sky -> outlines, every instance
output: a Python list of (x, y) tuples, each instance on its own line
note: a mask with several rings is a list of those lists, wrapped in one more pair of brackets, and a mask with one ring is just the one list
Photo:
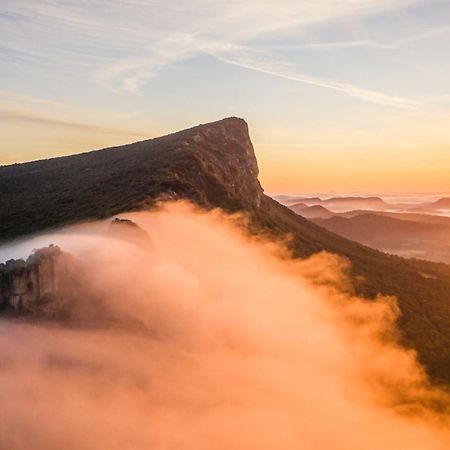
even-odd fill
[(242, 117), (248, 122), (260, 168), (260, 179), (267, 192), (353, 192), (442, 193), (450, 191), (450, 57), (450, 1), (420, 0), (123, 0), (98, 1), (0, 0), (0, 165), (68, 154), (145, 139), (230, 116)]

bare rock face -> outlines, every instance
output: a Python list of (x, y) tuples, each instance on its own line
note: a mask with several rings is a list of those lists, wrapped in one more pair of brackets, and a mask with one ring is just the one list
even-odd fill
[(202, 125), (192, 129), (192, 135), (186, 138), (185, 144), (187, 148), (191, 148), (198, 157), (201, 164), (201, 174), (208, 174), (221, 189), (225, 189), (227, 196), (231, 199), (238, 199), (249, 207), (260, 207), (263, 190), (258, 180), (258, 166), (253, 146), (249, 134), (248, 125), (244, 120), (237, 118), (229, 118), (212, 124)]
[(44, 316), (50, 317), (55, 314), (61, 306), (64, 299), (63, 288), (70, 276), (73, 262), (70, 255), (61, 251), (59, 247), (52, 245), (33, 252), (26, 261), (22, 260), (10, 260), (0, 265), (0, 312), (19, 315)]

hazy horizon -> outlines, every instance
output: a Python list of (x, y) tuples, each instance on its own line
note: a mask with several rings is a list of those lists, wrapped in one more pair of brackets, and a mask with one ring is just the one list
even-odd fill
[(323, 200), (335, 197), (349, 197), (353, 196), (364, 197), (379, 197), (387, 201), (395, 202), (398, 201), (414, 203), (420, 203), (426, 200), (437, 200), (443, 197), (450, 196), (450, 191), (432, 192), (404, 192), (400, 191), (394, 192), (366, 191), (331, 191), (321, 192), (299, 191), (293, 192), (267, 192), (267, 194), (273, 197), (284, 195), (293, 197), (300, 196), (311, 198), (317, 197)]

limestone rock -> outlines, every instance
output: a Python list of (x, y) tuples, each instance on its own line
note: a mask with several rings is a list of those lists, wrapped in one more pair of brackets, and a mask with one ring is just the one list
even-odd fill
[(63, 301), (62, 289), (70, 275), (72, 269), (73, 261), (70, 255), (64, 252), (57, 246), (51, 245), (48, 247), (33, 251), (26, 261), (22, 260), (10, 260), (0, 265), (0, 312), (24, 315), (40, 315), (51, 316), (60, 308)]

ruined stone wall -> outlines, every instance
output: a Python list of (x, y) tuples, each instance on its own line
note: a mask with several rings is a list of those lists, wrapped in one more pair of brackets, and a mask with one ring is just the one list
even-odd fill
[(61, 300), (61, 288), (69, 271), (70, 257), (56, 246), (52, 246), (37, 250), (26, 260), (10, 260), (0, 266), (0, 311), (10, 311), (23, 314), (36, 314), (45, 309), (54, 308), (56, 303)]
[[(58, 246), (52, 245), (35, 251), (26, 259), (11, 260), (0, 264), (0, 315), (38, 316), (48, 318), (54, 318), (62, 316), (66, 318), (83, 302), (88, 303), (91, 293), (85, 290), (83, 279), (83, 266), (80, 260), (75, 259), (72, 255), (61, 250)], [(115, 218), (110, 225), (109, 234), (115, 238), (126, 240), (137, 245), (151, 245), (149, 234), (129, 219)]]

